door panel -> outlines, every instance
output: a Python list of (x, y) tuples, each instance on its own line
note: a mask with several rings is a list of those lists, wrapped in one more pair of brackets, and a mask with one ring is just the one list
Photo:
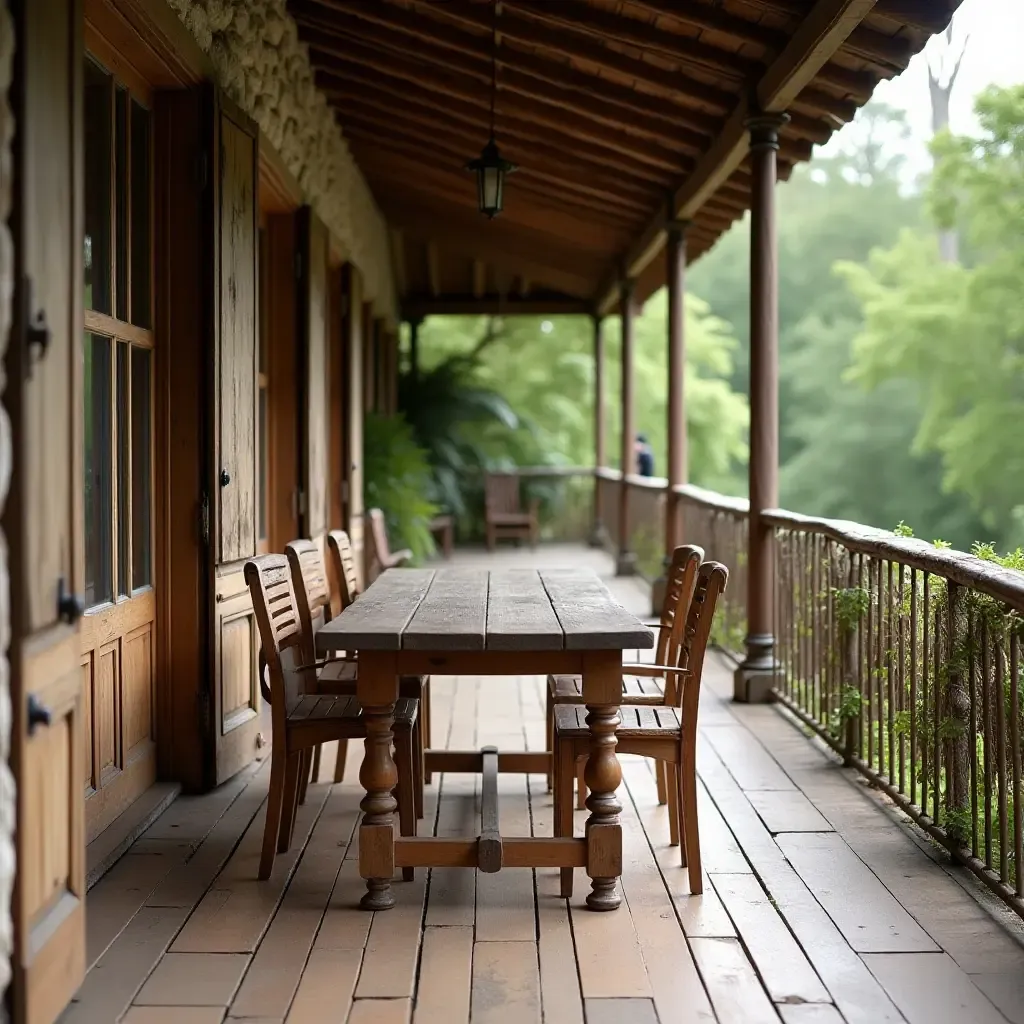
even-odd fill
[(219, 268), (217, 290), (220, 314), (218, 336), (217, 389), (219, 440), (218, 477), (219, 509), (218, 562), (225, 563), (249, 557), (255, 553), (256, 466), (257, 280), (258, 231), (256, 197), (257, 140), (250, 124), (239, 123), (222, 111), (220, 115), (219, 240)]
[(218, 785), (249, 763), (256, 754), (259, 730), (258, 638), (240, 560), (253, 556), (256, 550), (256, 424), (258, 345), (257, 304), (258, 280), (258, 146), (256, 125), (221, 96), (217, 103), (215, 127), (218, 157), (216, 222), (218, 263), (215, 284), (219, 313), (216, 325), (213, 422), (217, 424), (214, 493), (218, 495), (216, 564), (213, 568), (212, 719), (209, 723), (215, 748), (215, 781)]
[(304, 437), (303, 492), (306, 496), (303, 532), (308, 538), (318, 538), (325, 533), (327, 524), (328, 420), (327, 286), (328, 240), (325, 225), (305, 206), (299, 213), (300, 265), (299, 314), (300, 342), (304, 356), (303, 404), (304, 408)]
[[(83, 230), (80, 168), (81, 10), (72, 0), (37, 0), (17, 6), (16, 20), (20, 91), (16, 108), (15, 251), (18, 271), (15, 309), (45, 318), (48, 345), (28, 354), (24, 313), (15, 317), (8, 389), (13, 433), (14, 475), (5, 521), (9, 530), (12, 573), (12, 630), (13, 768), (17, 784), (17, 877), (14, 902), (15, 956), (12, 992), (17, 1024), (52, 1024), (83, 978), (85, 869), (84, 811), (85, 721), (78, 604), (66, 599), (82, 586), (81, 483), (82, 240)], [(30, 697), (35, 711), (29, 723)]]

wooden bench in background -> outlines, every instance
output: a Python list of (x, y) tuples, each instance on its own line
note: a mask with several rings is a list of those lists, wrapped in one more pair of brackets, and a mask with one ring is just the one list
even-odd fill
[(367, 512), (370, 528), (369, 537), (368, 578), (371, 583), (381, 573), (389, 569), (402, 566), (412, 560), (412, 551), (408, 549), (391, 552), (388, 541), (385, 517), (380, 508), (373, 508)]
[(440, 548), (444, 558), (448, 559), (452, 556), (454, 544), (454, 517), (448, 514), (442, 514), (433, 518), (429, 524), (429, 530), (439, 542)]
[(493, 551), (499, 537), (527, 538), (532, 546), (536, 546), (539, 534), (538, 502), (532, 499), (527, 510), (522, 509), (520, 493), (520, 478), (514, 473), (486, 473), (485, 478), (485, 515), (487, 548)]

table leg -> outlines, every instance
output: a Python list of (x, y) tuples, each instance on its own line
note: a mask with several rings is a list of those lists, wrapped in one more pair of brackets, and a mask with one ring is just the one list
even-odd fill
[(593, 672), (584, 671), (583, 693), (588, 712), (587, 723), (590, 733), (590, 747), (584, 778), (589, 794), (585, 803), (591, 814), (586, 823), (586, 835), (588, 843), (588, 873), (592, 881), (592, 889), (585, 900), (591, 910), (613, 910), (621, 905), (621, 896), (616, 885), (622, 869), (622, 838), (619, 818), (622, 808), (616, 792), (622, 780), (621, 768), (616, 755), (616, 731), (621, 722), (619, 711), (621, 696), (621, 662), (596, 666)]
[(366, 652), (361, 656), (358, 688), (366, 726), (363, 760), (359, 772), (359, 780), (366, 793), (360, 804), (363, 815), (359, 837), (359, 860), (361, 876), (366, 879), (367, 889), (359, 904), (365, 910), (385, 910), (394, 906), (395, 900), (391, 890), (391, 880), (394, 873), (394, 841), (393, 814), (397, 807), (393, 793), (398, 781), (397, 769), (392, 755), (394, 711), (398, 693), (398, 678), (392, 666), (375, 664), (376, 658)]

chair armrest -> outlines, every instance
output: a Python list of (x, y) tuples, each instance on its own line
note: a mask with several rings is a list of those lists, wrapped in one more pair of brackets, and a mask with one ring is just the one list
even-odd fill
[(645, 663), (635, 664), (625, 664), (621, 665), (623, 674), (656, 677), (672, 674), (679, 676), (687, 676), (692, 675), (692, 671), (684, 668)]
[(294, 666), (290, 671), (299, 672), (316, 671), (332, 663), (330, 659), (325, 659), (305, 665)]

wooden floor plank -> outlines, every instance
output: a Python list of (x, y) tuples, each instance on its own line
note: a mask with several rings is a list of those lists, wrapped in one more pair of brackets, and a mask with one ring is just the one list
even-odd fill
[(472, 980), (471, 1017), (473, 1024), (541, 1024), (542, 1019), (536, 943), (524, 942), (487, 941), (476, 943), (474, 950)]
[(715, 750), (742, 790), (772, 790), (791, 791), (796, 788), (792, 781), (751, 732), (738, 723), (730, 726), (707, 725), (702, 727), (702, 736)]
[(587, 999), (586, 1004), (586, 1014), (587, 1024), (660, 1024), (653, 1000), (647, 999)]
[(399, 999), (360, 999), (354, 1003), (347, 1024), (409, 1024), (411, 1009), (411, 1000), (407, 998)]
[(829, 995), (816, 973), (756, 878), (750, 874), (712, 875), (714, 886), (737, 928), (745, 946), (773, 1001), (777, 1003), (821, 1003), (830, 1001)]
[(322, 783), (308, 788), (306, 802), (298, 809), (292, 846), (289, 852), (277, 855), (270, 880), (257, 880), (258, 866), (265, 814), (260, 814), (252, 822), (239, 846), (209, 892), (205, 895), (172, 947), (173, 952), (213, 953), (254, 952), (271, 921), (327, 796), (328, 787)]
[(719, 1024), (778, 1024), (779, 1017), (739, 942), (732, 939), (696, 938), (691, 940), (693, 955), (708, 988), (712, 1005)]
[(803, 1005), (778, 1006), (784, 1024), (843, 1024), (843, 1018), (832, 1004), (807, 1004)]
[(173, 1007), (151, 1006), (133, 1006), (121, 1020), (121, 1024), (219, 1024), (223, 1019), (223, 1009), (219, 1007)]
[(180, 1006), (228, 1006), (250, 961), (247, 954), (220, 954), (170, 953), (164, 956), (134, 1000), (139, 1005)]
[(799, 791), (762, 790), (749, 792), (749, 799), (761, 817), (769, 831), (773, 833), (790, 832), (823, 832), (832, 831), (832, 827), (805, 795)]
[(869, 954), (864, 956), (865, 963), (889, 994), (907, 1019), (908, 1024), (982, 1024), (1005, 1024), (1005, 1019), (946, 953), (928, 954)]
[(791, 833), (778, 836), (778, 844), (801, 878), (829, 914), (852, 947), (859, 952), (936, 952), (938, 947), (840, 837), (834, 834), (808, 833)]
[(585, 908), (585, 892), (589, 890), (589, 880), (583, 880), (584, 894), (579, 894), (580, 884), (571, 905), (572, 928), (576, 946), (581, 987), (584, 998), (652, 998), (653, 994), (628, 904), (624, 902), (618, 911), (610, 913), (595, 913)]
[(363, 949), (331, 949), (315, 948), (311, 951), (286, 1020), (288, 1024), (345, 1024), (351, 1008), (353, 995), (362, 960)]
[[(457, 868), (431, 869), (426, 919), (427, 926), (473, 926), (475, 921), (476, 871)], [(437, 833), (441, 836), (464, 836), (478, 834), (480, 821), (476, 776), (447, 773), (436, 777), (440, 788)]]
[(743, 850), (848, 1024), (896, 1024), (904, 1019), (895, 1006), (789, 863), (748, 800), (710, 747), (698, 743), (698, 767), (705, 785)]
[(318, 931), (356, 825), (358, 810), (355, 793), (340, 787), (333, 787), (280, 906), (262, 941), (244, 981), (231, 1005), (231, 1014), (239, 1017), (261, 1015), (284, 1018), (298, 985), (315, 937)]
[(414, 882), (394, 884), (396, 903), (394, 909), (374, 914), (367, 941), (362, 970), (356, 988), (356, 1001), (364, 999), (400, 999), (413, 997), (419, 949), (426, 872), (420, 869)]
[(423, 935), (419, 982), (412, 1024), (469, 1024), (473, 953), (473, 927), (427, 927)]

